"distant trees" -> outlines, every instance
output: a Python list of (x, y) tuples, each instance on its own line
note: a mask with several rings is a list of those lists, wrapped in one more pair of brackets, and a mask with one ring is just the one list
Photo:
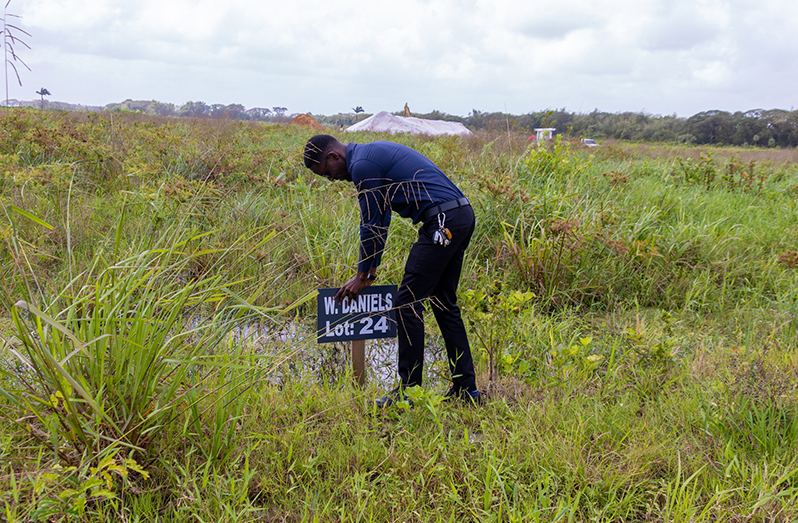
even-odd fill
[(177, 110), (177, 115), (180, 116), (197, 117), (208, 116), (210, 113), (210, 109), (207, 104), (201, 101), (195, 102), (189, 101)]
[(160, 102), (153, 100), (136, 101), (129, 99), (117, 104), (108, 104), (106, 108), (113, 111), (126, 111), (167, 116), (175, 114), (175, 108), (174, 104)]
[(270, 109), (266, 108), (255, 107), (245, 111), (248, 119), (253, 120), (265, 120), (273, 114)]
[(41, 107), (43, 110), (44, 106), (44, 96), (50, 96), (51, 94), (47, 88), (43, 87), (38, 91), (36, 91), (36, 94), (39, 94), (41, 97)]
[[(497, 112), (493, 113), (474, 109), (465, 117), (452, 115), (438, 111), (415, 115), (421, 118), (461, 122), (471, 129), (504, 132), (508, 129), (533, 133), (536, 127), (556, 127), (556, 133), (578, 138), (614, 139), (639, 141), (771, 147), (798, 147), (798, 111), (772, 110), (759, 109), (732, 113), (718, 110), (704, 111), (686, 118), (669, 115), (664, 116), (630, 112), (609, 113), (596, 110), (589, 113), (571, 113), (562, 108), (516, 115)], [(207, 104), (201, 101), (190, 101), (176, 108), (173, 104), (150, 101), (126, 100), (118, 104), (109, 104), (105, 109), (121, 111), (131, 111), (168, 116), (197, 117), (275, 122), (287, 122), (288, 108), (276, 106), (272, 108), (258, 107), (247, 109), (241, 104)], [(332, 115), (313, 115), (322, 125), (349, 126), (369, 116), (358, 106), (351, 112)], [(38, 93), (42, 98), (51, 94), (43, 87)]]
[(268, 121), (285, 117), (288, 109), (284, 107), (276, 107), (272, 109), (261, 107), (247, 109), (241, 104), (214, 104), (210, 105), (202, 101), (190, 101), (178, 107), (173, 104), (154, 101), (134, 101), (129, 99), (124, 102), (106, 105), (106, 109), (114, 111), (132, 111), (167, 116), (190, 117), (199, 118), (206, 117), (222, 119), (248, 120), (255, 121)]
[(444, 114), (437, 111), (417, 116), (424, 118), (458, 121), (475, 130), (503, 130), (507, 128), (520, 129), (531, 133), (537, 127), (556, 127), (557, 133), (580, 137), (661, 142), (679, 142), (684, 143), (770, 147), (798, 147), (798, 111), (772, 110), (755, 110), (733, 113), (715, 110), (700, 112), (688, 118), (681, 118), (674, 115), (663, 116), (631, 112), (611, 113), (595, 111), (585, 114), (571, 113), (563, 109), (557, 109), (518, 115), (485, 112), (475, 109), (466, 117), (458, 117)]
[(793, 147), (798, 145), (798, 111), (770, 110), (754, 110), (754, 111), (730, 113), (721, 111), (707, 111), (692, 116), (685, 121), (686, 132), (695, 138), (695, 143), (702, 144), (716, 144), (766, 146), (770, 147), (779, 146), (789, 146)]
[(213, 118), (240, 119), (247, 119), (247, 118), (244, 106), (240, 104), (231, 104), (227, 105), (219, 104), (212, 104), (210, 112), (210, 116)]

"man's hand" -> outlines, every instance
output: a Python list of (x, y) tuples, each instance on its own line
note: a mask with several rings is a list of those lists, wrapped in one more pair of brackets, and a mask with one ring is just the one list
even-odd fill
[(369, 279), (367, 274), (376, 275), (376, 268), (372, 268), (368, 273), (358, 271), (357, 274), (341, 287), (334, 297), (334, 299), (340, 304), (344, 297), (348, 297), (350, 300), (355, 299), (362, 290), (370, 286), (375, 278)]

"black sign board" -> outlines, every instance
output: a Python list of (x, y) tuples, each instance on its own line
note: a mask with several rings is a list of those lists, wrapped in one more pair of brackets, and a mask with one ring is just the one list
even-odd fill
[(339, 288), (324, 288), (318, 290), (317, 307), (317, 342), (323, 343), (396, 337), (397, 331), (395, 310), (397, 290), (396, 285), (383, 285), (381, 286), (371, 286), (361, 291), (357, 298), (352, 301), (345, 297), (340, 304), (333, 299)]

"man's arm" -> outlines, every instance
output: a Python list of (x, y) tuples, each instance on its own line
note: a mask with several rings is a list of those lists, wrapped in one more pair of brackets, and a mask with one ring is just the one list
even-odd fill
[(361, 217), (360, 232), (360, 242), (358, 271), (366, 273), (373, 267), (379, 266), (384, 249), (391, 220), (391, 209), (385, 185), (385, 179), (380, 176), (373, 176), (369, 178), (364, 178), (358, 184), (358, 197)]
[(344, 297), (355, 298), (362, 290), (371, 285), (376, 277), (376, 271), (381, 259), (391, 219), (391, 210), (383, 178), (378, 168), (374, 168), (372, 162), (363, 162), (362, 166), (353, 169), (353, 179), (356, 183), (361, 214), (359, 260), (357, 273), (338, 291), (334, 297), (336, 301), (341, 301)]

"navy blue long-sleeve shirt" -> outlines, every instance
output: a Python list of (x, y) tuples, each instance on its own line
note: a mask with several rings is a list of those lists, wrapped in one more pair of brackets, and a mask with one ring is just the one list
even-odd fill
[(385, 141), (366, 144), (348, 143), (346, 150), (346, 162), (348, 173), (357, 190), (361, 212), (359, 271), (366, 272), (380, 264), (390, 223), (392, 210), (403, 217), (412, 219), (413, 223), (418, 223), (427, 207), (463, 197), (463, 193), (453, 183), (433, 162), (421, 154), (403, 145)]

